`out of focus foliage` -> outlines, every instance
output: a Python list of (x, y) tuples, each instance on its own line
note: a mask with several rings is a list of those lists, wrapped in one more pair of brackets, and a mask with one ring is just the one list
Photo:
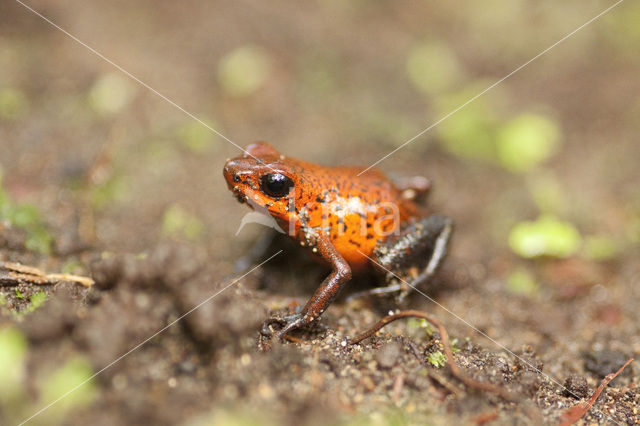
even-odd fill
[(165, 236), (175, 238), (196, 241), (202, 238), (204, 229), (204, 226), (198, 217), (188, 211), (180, 205), (174, 204), (166, 209), (163, 217), (162, 232)]
[(268, 54), (263, 48), (255, 46), (246, 45), (238, 48), (230, 52), (220, 60), (218, 68), (218, 81), (222, 89), (228, 94), (235, 97), (242, 97), (250, 95), (260, 88), (268, 78), (271, 70), (271, 60)]
[(52, 243), (52, 237), (44, 224), (39, 211), (34, 205), (23, 203), (17, 203), (10, 199), (9, 195), (3, 190), (2, 183), (2, 172), (0, 169), (0, 220), (7, 221), (10, 225), (25, 231), (27, 235), (26, 246), (28, 249), (37, 251), (45, 254), (50, 252)]
[(126, 76), (118, 71), (114, 71), (101, 76), (94, 84), (89, 93), (89, 104), (97, 113), (107, 115), (119, 113), (133, 100), (138, 87)]
[(0, 119), (11, 120), (21, 116), (28, 110), (28, 101), (25, 95), (20, 91), (14, 88), (0, 88)]
[(518, 254), (527, 258), (542, 256), (567, 257), (577, 252), (581, 243), (581, 236), (575, 227), (570, 223), (561, 221), (554, 217), (549, 215), (544, 215), (534, 221), (527, 221), (519, 223), (513, 228), (509, 236), (509, 246)]
[(35, 397), (28, 390), (25, 382), (28, 357), (28, 346), (26, 338), (16, 329), (12, 327), (0, 327), (0, 384), (0, 412), (5, 420), (13, 423), (17, 423), (26, 419), (48, 404), (53, 403), (46, 413), (47, 424), (59, 424), (67, 413), (85, 406), (95, 398), (97, 391), (92, 381), (93, 370), (85, 359), (81, 357), (72, 357), (63, 364), (48, 373), (38, 382)]

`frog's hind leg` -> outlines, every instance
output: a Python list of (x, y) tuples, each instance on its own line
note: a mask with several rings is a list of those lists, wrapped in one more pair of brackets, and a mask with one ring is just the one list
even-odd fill
[(453, 222), (448, 218), (441, 216), (434, 215), (420, 221), (425, 227), (431, 229), (425, 237), (430, 238), (436, 237), (432, 240), (432, 244), (426, 247), (428, 255), (427, 254), (428, 261), (421, 273), (410, 282), (411, 287), (417, 287), (425, 283), (434, 275), (447, 253), (448, 245), (453, 229)]
[(352, 295), (348, 300), (363, 296), (395, 294), (399, 303), (406, 297), (411, 288), (419, 287), (426, 282), (434, 275), (445, 256), (453, 227), (452, 221), (448, 218), (438, 215), (432, 215), (428, 217), (410, 224), (397, 235), (391, 237), (383, 242), (379, 242), (374, 251), (374, 259), (380, 269), (384, 270), (388, 286), (375, 288)]
[(346, 302), (349, 303), (353, 301), (364, 297), (375, 296), (395, 295), (403, 291), (407, 286), (400, 283), (396, 283), (383, 287), (377, 287), (370, 289), (356, 292), (350, 295), (346, 298)]

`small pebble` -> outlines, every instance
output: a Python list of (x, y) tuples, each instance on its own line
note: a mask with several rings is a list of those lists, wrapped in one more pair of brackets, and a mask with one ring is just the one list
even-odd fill
[(565, 391), (565, 395), (578, 399), (586, 398), (589, 393), (589, 387), (586, 378), (575, 374), (568, 376), (564, 383)]
[(398, 342), (390, 342), (384, 346), (378, 351), (377, 356), (377, 361), (380, 367), (387, 369), (392, 368), (396, 363), (402, 352), (402, 345)]

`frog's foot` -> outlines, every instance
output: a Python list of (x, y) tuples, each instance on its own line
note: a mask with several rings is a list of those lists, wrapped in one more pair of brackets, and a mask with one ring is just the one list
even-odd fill
[[(261, 330), (261, 334), (269, 337), (275, 334), (278, 338), (282, 338), (290, 332), (296, 329), (301, 328), (311, 323), (307, 316), (300, 313), (295, 314), (282, 317), (278, 317), (270, 318), (265, 321)], [(278, 330), (274, 330), (274, 324), (280, 327)]]

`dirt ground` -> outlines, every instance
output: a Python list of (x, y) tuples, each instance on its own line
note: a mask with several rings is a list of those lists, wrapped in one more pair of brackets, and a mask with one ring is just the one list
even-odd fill
[[(346, 424), (558, 424), (568, 408), (588, 400), (603, 378), (640, 353), (640, 101), (640, 6), (627, 0), (378, 165), (392, 177), (423, 175), (434, 181), (427, 208), (451, 217), (456, 224), (449, 255), (437, 278), (401, 306), (428, 312), (442, 321), (455, 342), (456, 362), (473, 378), (505, 387), (517, 397), (512, 401), (462, 385), (444, 365), (440, 334), (418, 320), (396, 321), (359, 345), (345, 343), (399, 305), (387, 299), (346, 299), (347, 295), (380, 282), (378, 276), (359, 276), (312, 328), (294, 334), (300, 341), (282, 342), (259, 335), (264, 319), (302, 305), (328, 272), (291, 241), (276, 239), (257, 259), (248, 255), (269, 230), (251, 223), (237, 232), (247, 207), (235, 202), (222, 177), (223, 162), (253, 140), (267, 140), (287, 155), (329, 165), (369, 165), (613, 4), (605, 1), (493, 0), (489, 2), (333, 1), (126, 1), (97, 2), (32, 0), (29, 5), (150, 87), (144, 87), (15, 1), (0, 3), (0, 260), (95, 279), (91, 288), (63, 279), (45, 285), (11, 277), (0, 266), (0, 424), (184, 424)], [(640, 424), (640, 364), (635, 360), (609, 385), (578, 424)], [(556, 147), (534, 164), (510, 163), (493, 145), (517, 117), (533, 115), (553, 124)], [(514, 227), (549, 216), (575, 229), (575, 248), (537, 256), (522, 255), (512, 241)], [(230, 139), (223, 139), (170, 103), (169, 99)], [(280, 250), (284, 251), (257, 269), (253, 267)]]

